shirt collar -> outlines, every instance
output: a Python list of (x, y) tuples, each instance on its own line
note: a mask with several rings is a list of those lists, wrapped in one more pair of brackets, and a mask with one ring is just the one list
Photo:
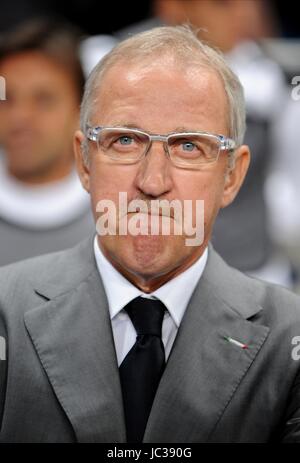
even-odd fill
[(159, 299), (166, 307), (177, 327), (179, 327), (189, 301), (196, 286), (203, 273), (207, 261), (208, 249), (206, 248), (201, 257), (191, 266), (186, 270), (163, 285), (152, 293), (148, 294), (144, 293), (129, 281), (120, 273), (113, 266), (103, 254), (98, 244), (97, 236), (95, 236), (94, 245), (94, 251), (97, 267), (100, 275), (103, 282), (109, 306), (110, 318), (113, 319), (130, 301), (139, 296), (149, 298)]

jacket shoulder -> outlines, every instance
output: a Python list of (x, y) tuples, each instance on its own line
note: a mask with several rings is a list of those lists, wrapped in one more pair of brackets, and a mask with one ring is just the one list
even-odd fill
[(26, 309), (26, 300), (34, 298), (36, 292), (41, 288), (47, 288), (46, 294), (48, 291), (50, 296), (61, 293), (76, 285), (76, 281), (80, 281), (91, 271), (93, 262), (93, 251), (92, 240), (91, 238), (84, 240), (74, 247), (69, 249), (35, 257), (5, 266), (0, 268), (0, 313), (6, 306), (8, 310), (13, 311), (15, 307), (23, 303), (24, 309)]
[(208, 262), (206, 277), (213, 291), (235, 311), (247, 318), (248, 314), (261, 312), (261, 315), (267, 324), (284, 326), (290, 324), (294, 321), (300, 322), (300, 296), (291, 290), (281, 286), (264, 281), (248, 275), (230, 266), (212, 249), (210, 249), (210, 262)]

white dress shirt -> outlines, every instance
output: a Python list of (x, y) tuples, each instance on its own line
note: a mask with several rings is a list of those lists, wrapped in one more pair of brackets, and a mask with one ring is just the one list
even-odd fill
[(158, 299), (166, 306), (167, 310), (165, 313), (162, 328), (162, 339), (165, 350), (166, 360), (168, 358), (180, 324), (192, 294), (204, 270), (207, 260), (208, 251), (207, 248), (199, 259), (191, 266), (186, 270), (166, 283), (156, 290), (149, 294), (144, 293), (136, 287), (115, 269), (102, 253), (98, 244), (97, 235), (94, 241), (94, 251), (98, 270), (102, 279), (108, 301), (111, 322), (118, 363), (119, 366), (127, 354), (135, 343), (136, 339), (136, 331), (127, 313), (123, 309), (130, 301), (139, 296), (154, 299)]

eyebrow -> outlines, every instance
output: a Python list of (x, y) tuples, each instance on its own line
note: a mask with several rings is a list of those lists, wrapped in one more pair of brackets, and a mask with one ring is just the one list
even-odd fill
[[(142, 131), (146, 131), (145, 129), (140, 126), (139, 125), (139, 124), (122, 121), (119, 121), (112, 124), (111, 127), (121, 127), (135, 129)], [(182, 133), (195, 132), (199, 132), (202, 130), (196, 129), (191, 129), (184, 126), (181, 126), (177, 127), (169, 133)], [(154, 134), (151, 132), (149, 132), (149, 134)]]

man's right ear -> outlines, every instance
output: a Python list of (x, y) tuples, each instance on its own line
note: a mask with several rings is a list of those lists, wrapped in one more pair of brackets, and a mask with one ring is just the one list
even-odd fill
[(76, 130), (74, 137), (74, 149), (76, 166), (79, 177), (82, 185), (85, 190), (89, 193), (90, 191), (90, 175), (89, 166), (87, 160), (87, 155), (89, 154), (84, 151), (84, 147), (85, 137), (82, 131)]

